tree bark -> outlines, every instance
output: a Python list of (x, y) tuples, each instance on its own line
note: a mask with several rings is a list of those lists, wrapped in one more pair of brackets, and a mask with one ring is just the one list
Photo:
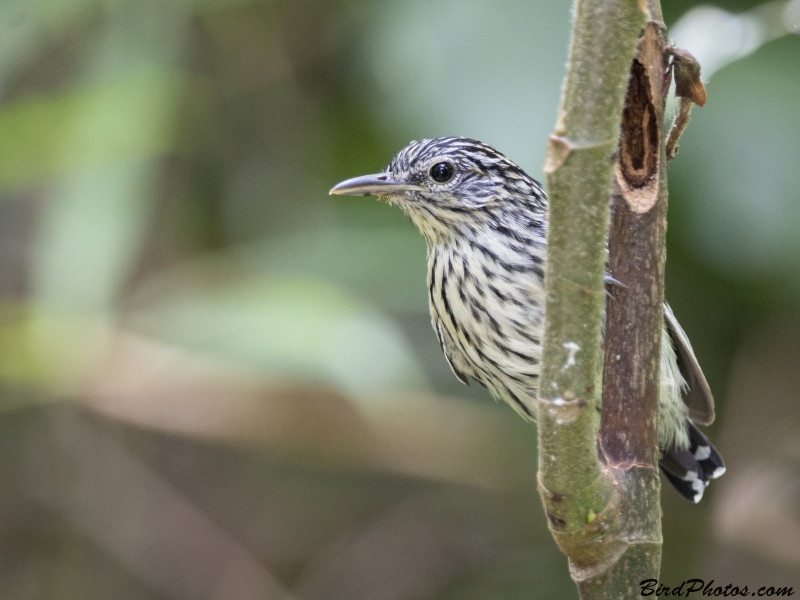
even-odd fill
[(604, 576), (615, 589), (637, 591), (640, 580), (658, 577), (662, 547), (660, 493), (658, 466), (658, 411), (660, 390), (661, 338), (663, 326), (663, 282), (664, 278), (667, 192), (664, 116), (669, 67), (669, 54), (664, 25), (651, 6), (651, 16), (641, 37), (633, 63), (620, 134), (620, 145), (616, 164), (609, 243), (609, 271), (624, 287), (615, 288), (607, 303), (602, 411), (599, 444), (601, 458), (612, 472), (621, 490), (620, 513), (623, 517), (615, 536), (625, 544), (625, 551)]

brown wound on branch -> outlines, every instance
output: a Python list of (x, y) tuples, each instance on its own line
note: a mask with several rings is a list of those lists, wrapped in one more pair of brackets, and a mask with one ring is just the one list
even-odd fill
[(646, 68), (635, 58), (632, 63), (626, 104), (623, 111), (619, 151), (619, 160), (616, 167), (617, 177), (623, 196), (634, 213), (647, 212), (655, 203), (657, 199), (660, 152), (660, 132), (651, 89), (651, 83)]
[(556, 135), (550, 135), (548, 142), (548, 149), (544, 169), (544, 173), (548, 175), (553, 173), (563, 165), (572, 150), (572, 146), (566, 138)]

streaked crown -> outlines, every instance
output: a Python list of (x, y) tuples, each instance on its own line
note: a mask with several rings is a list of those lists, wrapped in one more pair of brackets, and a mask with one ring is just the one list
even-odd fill
[(539, 215), (545, 212), (546, 200), (540, 185), (513, 162), (490, 146), (472, 139), (457, 137), (443, 137), (412, 142), (397, 154), (383, 173), (355, 178), (341, 183), (330, 191), (335, 194), (374, 194), (400, 207), (415, 223), (430, 241), (467, 226), (474, 227), (484, 220), (494, 218), (499, 213), (506, 215), (518, 213), (530, 218), (532, 213)]

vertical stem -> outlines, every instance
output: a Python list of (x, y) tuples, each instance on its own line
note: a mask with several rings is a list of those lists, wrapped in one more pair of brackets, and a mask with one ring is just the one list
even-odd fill
[(663, 324), (663, 278), (664, 274), (667, 194), (664, 118), (669, 58), (664, 24), (651, 19), (646, 26), (633, 62), (620, 134), (609, 241), (609, 269), (612, 276), (626, 285), (615, 289), (607, 307), (602, 411), (599, 444), (603, 459), (613, 471), (622, 489), (620, 535), (628, 544), (626, 551), (604, 576), (609, 581), (602, 583), (617, 589), (635, 591), (639, 580), (658, 577), (662, 545), (659, 477), (658, 472), (658, 415), (660, 388), (661, 339)]
[[(545, 169), (550, 196), (546, 315), (539, 417), (539, 485), (553, 537), (569, 558), (571, 573), (583, 598), (638, 597), (640, 581), (658, 576), (662, 544), (657, 464), (659, 383), (666, 203), (666, 158), (663, 139), (668, 53), (659, 0), (650, 0), (649, 5), (633, 0), (577, 0), (568, 68), (559, 120), (550, 141)], [(601, 324), (605, 295), (603, 282), (610, 196), (613, 212), (609, 249), (611, 274), (629, 287), (615, 288), (608, 306), (602, 416), (599, 437), (596, 417), (597, 377), (601, 367)]]
[[(623, 115), (616, 173), (616, 183), (612, 199), (613, 213), (609, 238), (609, 272), (626, 287), (615, 288), (607, 304), (603, 400), (600, 444), (607, 463), (624, 469), (635, 465), (655, 467), (658, 438), (656, 418), (659, 398), (660, 342), (663, 319), (663, 279), (665, 256), (666, 208), (666, 158), (663, 144), (664, 98), (661, 92), (667, 65), (662, 65), (657, 47), (664, 34), (655, 24), (649, 22), (632, 65), (626, 105)], [(641, 59), (652, 61), (650, 65), (642, 64)]]
[(539, 481), (541, 494), (554, 538), (569, 558), (572, 575), (576, 582), (596, 581), (626, 549), (626, 542), (611, 535), (620, 519), (618, 489), (613, 474), (599, 461), (597, 451), (597, 421), (598, 375), (601, 369), (601, 323), (605, 298), (603, 278), (605, 264), (610, 192), (614, 168), (612, 157), (618, 145), (619, 128), (631, 64), (638, 37), (646, 21), (642, 6), (634, 0), (577, 0), (567, 75), (558, 124), (550, 141), (545, 169), (550, 197), (546, 314), (539, 415)]

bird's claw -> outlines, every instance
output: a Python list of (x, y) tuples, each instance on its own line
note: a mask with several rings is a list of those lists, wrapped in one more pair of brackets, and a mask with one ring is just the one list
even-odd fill
[[(627, 288), (628, 286), (613, 277), (609, 274), (606, 273), (604, 276), (604, 281), (607, 286), (615, 286), (623, 288)], [(613, 296), (607, 288), (606, 290), (606, 294), (609, 298), (614, 299)]]
[(606, 285), (611, 285), (618, 286), (623, 288), (627, 288), (628, 286), (613, 277), (609, 274), (604, 274), (604, 281)]

